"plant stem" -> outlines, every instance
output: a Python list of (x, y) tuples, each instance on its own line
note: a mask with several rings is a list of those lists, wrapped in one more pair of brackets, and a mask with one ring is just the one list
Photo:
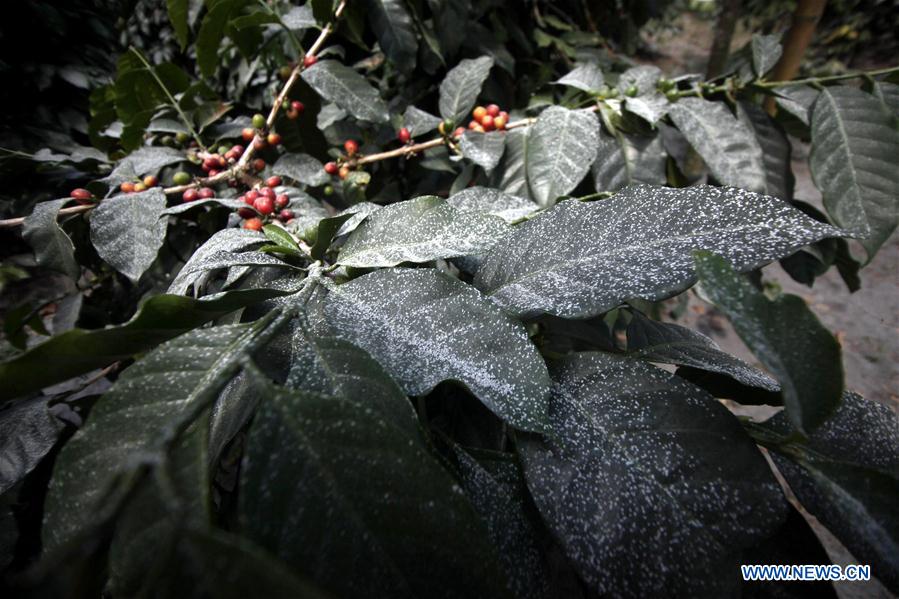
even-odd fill
[(895, 66), (881, 69), (821, 77), (813, 77), (800, 79), (781, 81), (760, 81), (753, 84), (754, 86), (768, 89), (773, 88), (797, 85), (816, 84), (858, 78), (880, 76), (899, 72), (899, 66)]
[(159, 77), (153, 67), (143, 56), (137, 49), (132, 46), (129, 49), (141, 62), (147, 70), (153, 77), (168, 99), (171, 106), (174, 108), (196, 142), (205, 151), (209, 151), (203, 143), (201, 138), (194, 128), (191, 122), (183, 111), (180, 106)]

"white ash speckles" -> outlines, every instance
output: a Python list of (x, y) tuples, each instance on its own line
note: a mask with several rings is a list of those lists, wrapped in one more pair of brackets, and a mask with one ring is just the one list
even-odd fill
[(195, 251), (191, 257), (178, 274), (168, 289), (169, 294), (184, 295), (193, 285), (198, 292), (197, 287), (202, 286), (204, 280), (210, 273), (210, 269), (204, 267), (206, 263), (211, 263), (215, 261), (214, 257), (221, 252), (235, 252), (263, 244), (266, 240), (265, 236), (261, 233), (250, 231), (244, 229), (228, 228), (217, 232)]
[(779, 199), (739, 189), (702, 186), (678, 189), (640, 185), (628, 188), (609, 199), (592, 203), (568, 201), (516, 228), (514, 233), (493, 246), (474, 283), (502, 308), (516, 314), (530, 316), (545, 313), (571, 318), (582, 318), (601, 313), (630, 298), (661, 299), (687, 288), (694, 280), (695, 274), (691, 252), (696, 249), (710, 250), (726, 258), (743, 272), (790, 254), (805, 245), (824, 238), (842, 235), (840, 230), (814, 220)]
[(624, 597), (701, 594), (722, 591), (711, 587), (727, 577), (708, 577), (709, 570), (726, 565), (728, 557), (772, 534), (786, 515), (787, 504), (763, 457), (732, 415), (705, 392), (672, 375), (644, 363), (603, 354), (577, 354), (558, 364), (553, 373), (555, 383), (549, 412), (553, 443), (530, 435), (520, 447), (528, 484), (544, 519), (586, 581), (597, 591)]
[(394, 377), (408, 395), (423, 395), (444, 379), (461, 381), (491, 410), (513, 426), (527, 430), (543, 430), (549, 387), (549, 377), (543, 360), (530, 341), (523, 326), (503, 313), (468, 285), (432, 269), (392, 269), (373, 272), (333, 289), (326, 299), (325, 315), (335, 334), (365, 349)]
[(342, 265), (358, 267), (384, 267), (395, 266), (403, 262), (424, 262), (485, 252), (511, 230), (501, 218), (478, 212), (461, 212), (437, 196), (424, 196), (412, 200), (391, 204), (372, 214), (352, 233), (340, 252), (337, 263)]
[(482, 212), (499, 217), (509, 223), (522, 219), (538, 210), (539, 206), (527, 198), (509, 194), (497, 189), (479, 186), (474, 186), (454, 194), (447, 199), (447, 203), (461, 212)]

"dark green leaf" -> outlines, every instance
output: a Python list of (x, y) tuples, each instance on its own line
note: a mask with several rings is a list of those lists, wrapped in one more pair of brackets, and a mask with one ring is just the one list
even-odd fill
[(249, 445), (242, 472), (240, 499), (246, 534), (289, 564), (295, 570), (342, 596), (503, 596), (503, 583), (482, 527), (453, 480), (427, 452), (419, 436), (395, 424), (355, 389), (348, 395), (331, 397), (270, 387), (249, 431)]
[(760, 78), (767, 74), (775, 65), (781, 57), (782, 51), (779, 34), (771, 35), (764, 35), (756, 34), (752, 36), (751, 43), (752, 64), (756, 75)]
[(401, 72), (410, 72), (415, 66), (418, 45), (411, 17), (407, 11), (402, 0), (365, 0), (367, 18), (378, 40), (380, 47)]
[(529, 489), (544, 519), (587, 584), (597, 593), (628, 596), (721, 596), (740, 579), (735, 556), (772, 534), (786, 515), (787, 503), (763, 457), (736, 420), (725, 408), (698, 388), (648, 364), (603, 354), (574, 354), (554, 367), (550, 420), (553, 441), (529, 435), (520, 447)]
[(279, 247), (295, 252), (299, 252), (299, 246), (296, 241), (284, 228), (279, 225), (273, 224), (268, 224), (263, 227), (263, 232), (268, 239)]
[(475, 279), (475, 285), (502, 308), (518, 315), (552, 314), (565, 317), (582, 318), (602, 313), (629, 298), (662, 299), (683, 290), (695, 281), (691, 250), (701, 248), (713, 250), (736, 262), (739, 270), (751, 270), (819, 239), (840, 235), (840, 231), (810, 218), (780, 200), (737, 189), (706, 186), (675, 189), (639, 185), (625, 189), (609, 199), (591, 203), (567, 201), (521, 225), (494, 246)]
[(529, 340), (523, 326), (502, 313), (470, 286), (432, 269), (393, 269), (376, 271), (334, 288), (327, 297), (325, 312), (329, 324), (337, 335), (363, 348), (381, 363), (408, 395), (423, 395), (444, 379), (461, 381), (492, 411), (515, 427), (528, 430), (542, 430), (549, 381), (543, 361)]
[(833, 335), (823, 327), (801, 298), (793, 295), (783, 295), (772, 301), (745, 279), (737, 274), (725, 259), (708, 252), (696, 252), (695, 257), (697, 274), (705, 296), (728, 316), (737, 333), (759, 360), (780, 382), (787, 415), (797, 430), (807, 433), (823, 423), (838, 406), (843, 389), (843, 372), (840, 347)]
[(670, 107), (669, 114), (674, 123), (707, 164), (712, 175), (719, 183), (762, 193), (766, 192), (766, 180), (761, 150), (752, 132), (746, 125), (735, 118), (724, 103), (689, 97), (681, 99)]
[(823, 195), (824, 205), (835, 224), (850, 230), (869, 233), (868, 238), (860, 240), (867, 252), (869, 262), (895, 229), (899, 220), (896, 191), (899, 187), (899, 171), (895, 164), (895, 156), (899, 156), (899, 132), (893, 125), (891, 117), (883, 111), (877, 99), (854, 87), (828, 87), (820, 93), (812, 109), (812, 142), (810, 164), (813, 179)]
[(0, 428), (3, 432), (0, 442), (0, 494), (6, 493), (29, 473), (50, 450), (57, 441), (64, 424), (51, 413), (46, 397), (41, 396), (29, 400), (8, 405), (0, 410)]
[(496, 167), (502, 157), (505, 146), (505, 133), (497, 131), (483, 133), (466, 129), (460, 140), (460, 148), (464, 157), (487, 170), (490, 171)]
[(612, 136), (601, 129), (599, 139), (597, 157), (592, 166), (595, 188), (598, 192), (618, 190), (632, 184), (641, 183), (664, 185), (666, 181), (666, 173), (665, 169), (667, 157), (659, 135), (648, 136), (630, 135), (618, 131)]
[(337, 263), (348, 266), (361, 267), (379, 267), (394, 266), (404, 262), (427, 262), (438, 259), (483, 253), (509, 232), (509, 228), (500, 218), (484, 213), (459, 211), (438, 196), (424, 196), (416, 199), (389, 205), (372, 214), (354, 231), (341, 249)]
[(342, 214), (320, 220), (316, 228), (316, 235), (315, 242), (310, 250), (311, 257), (315, 260), (321, 260), (330, 246), (333, 240), (346, 222), (353, 218), (354, 212), (347, 212)]
[(410, 105), (406, 110), (403, 117), (403, 124), (409, 130), (412, 137), (416, 137), (429, 132), (437, 128), (441, 121), (441, 119), (429, 113)]
[[(899, 514), (896, 510), (896, 499), (899, 495), (899, 418), (888, 406), (867, 400), (853, 392), (847, 392), (833, 417), (812, 434), (806, 444), (799, 441), (770, 445), (772, 458), (803, 506), (842, 541), (860, 563), (871, 564), (873, 574), (894, 592), (899, 592)], [(789, 421), (783, 413), (762, 425), (777, 434), (788, 435), (790, 431)]]
[(334, 60), (322, 60), (302, 72), (302, 78), (323, 97), (343, 108), (357, 118), (376, 123), (383, 123), (388, 121), (387, 106), (380, 97), (378, 90), (373, 87), (356, 71)]
[(272, 171), (274, 174), (290, 178), (297, 182), (314, 187), (324, 185), (330, 181), (330, 176), (324, 171), (323, 164), (313, 157), (307, 154), (295, 154), (289, 153), (281, 156), (272, 167)]
[(529, 133), (526, 166), (528, 183), (531, 195), (537, 203), (544, 207), (552, 205), (558, 197), (567, 194), (577, 186), (589, 170), (596, 156), (599, 142), (599, 123), (596, 116), (591, 111), (571, 110), (554, 105), (543, 112)]
[(183, 51), (187, 45), (190, 31), (188, 19), (189, 0), (166, 0), (168, 15), (177, 39), (182, 50)]
[(244, 4), (244, 0), (217, 0), (209, 9), (202, 21), (196, 41), (197, 65), (204, 76), (211, 77), (215, 74), (218, 63), (218, 51), (225, 34), (226, 27), (230, 19)]
[(81, 270), (74, 256), (74, 246), (71, 239), (62, 229), (57, 222), (57, 217), (59, 210), (70, 199), (65, 198), (36, 204), (31, 215), (25, 219), (22, 232), (24, 238), (34, 250), (37, 263), (42, 266), (62, 273), (77, 281), (81, 275)]
[(493, 59), (487, 56), (483, 56), (476, 59), (464, 59), (450, 71), (440, 85), (439, 96), (439, 113), (445, 119), (449, 119), (456, 123), (461, 123), (469, 114), (473, 107), (494, 63)]
[(762, 157), (766, 181), (766, 193), (787, 201), (792, 200), (795, 181), (791, 168), (791, 145), (786, 135), (759, 105), (746, 102), (741, 102), (738, 106), (738, 117), (753, 130), (762, 151)]
[(595, 63), (587, 63), (577, 67), (559, 79), (552, 83), (572, 87), (587, 92), (595, 92), (600, 90), (604, 84), (604, 77), (601, 69)]
[(126, 194), (109, 198), (103, 201), (92, 211), (90, 221), (90, 236), (93, 244), (101, 258), (136, 283), (155, 260), (159, 249), (164, 243), (168, 220), (159, 218), (166, 207), (166, 197), (163, 191), (158, 187), (139, 193)]
[(130, 321), (122, 325), (96, 330), (74, 329), (56, 336), (13, 359), (0, 364), (0, 400), (11, 399), (90, 371), (148, 350), (161, 343), (224, 315), (252, 304), (285, 294), (284, 292), (264, 289), (230, 292), (200, 300), (171, 295), (160, 295), (149, 298)]
[(746, 385), (770, 391), (780, 391), (780, 386), (771, 377), (737, 358), (722, 351), (713, 340), (698, 332), (675, 324), (656, 321), (650, 319), (635, 311), (627, 328), (627, 350), (630, 355), (647, 361), (689, 366), (729, 376)]

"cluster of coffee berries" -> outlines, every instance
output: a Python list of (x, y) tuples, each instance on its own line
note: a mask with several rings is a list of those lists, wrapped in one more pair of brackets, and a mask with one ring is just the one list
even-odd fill
[(184, 191), (182, 195), (182, 201), (185, 203), (207, 199), (211, 199), (215, 197), (215, 192), (212, 188), (206, 187), (199, 188), (191, 188)]
[(345, 141), (344, 146), (345, 156), (341, 157), (338, 161), (330, 161), (323, 166), (326, 173), (333, 176), (337, 175), (342, 179), (346, 179), (352, 169), (347, 161), (353, 158), (358, 154), (359, 148), (359, 143), (352, 139)]
[(120, 184), (120, 190), (124, 193), (137, 193), (145, 191), (150, 188), (156, 187), (158, 184), (158, 177), (151, 175), (149, 175), (136, 182), (130, 181), (125, 181)]
[(456, 138), (460, 138), (465, 131), (465, 127), (458, 127), (454, 129), (454, 123), (451, 119), (447, 119), (438, 123), (438, 132), (443, 136), (449, 135), (449, 132), (452, 131), (452, 137)]
[(506, 111), (502, 111), (498, 105), (494, 104), (490, 104), (485, 107), (481, 106), (475, 107), (472, 113), (473, 119), (469, 123), (468, 128), (475, 131), (482, 132), (486, 132), (496, 130), (500, 131), (505, 129), (509, 121), (509, 116)]
[(286, 111), (285, 116), (290, 120), (296, 120), (303, 112), (305, 108), (304, 104), (301, 102), (296, 100), (292, 101), (285, 100), (282, 105), (282, 108)]
[[(281, 144), (282, 140), (281, 136), (273, 131), (271, 131), (266, 135), (263, 134), (267, 123), (265, 117), (261, 114), (255, 114), (252, 118), (252, 127), (244, 128), (241, 133), (242, 138), (247, 144), (252, 142), (254, 150), (260, 151), (269, 146), (277, 146)], [(257, 138), (257, 131), (259, 135)]]
[(272, 176), (265, 180), (265, 186), (247, 191), (241, 199), (249, 206), (238, 209), (238, 215), (244, 220), (243, 228), (253, 230), (260, 230), (266, 221), (273, 218), (285, 223), (291, 222), (295, 215), (288, 207), (290, 200), (287, 194), (276, 194), (275, 188), (281, 185), (282, 181), (279, 176)]

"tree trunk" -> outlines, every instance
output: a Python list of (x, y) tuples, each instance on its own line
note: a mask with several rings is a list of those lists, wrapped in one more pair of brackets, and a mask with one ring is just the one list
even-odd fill
[[(804, 54), (814, 35), (816, 26), (822, 15), (826, 4), (826, 0), (799, 0), (793, 16), (793, 22), (783, 41), (783, 54), (769, 75), (770, 80), (775, 81), (789, 80), (795, 77), (799, 70)], [(773, 97), (769, 97), (765, 103), (765, 108), (772, 115), (776, 109)]]
[(741, 8), (741, 0), (723, 0), (717, 20), (712, 47), (710, 51), (706, 74), (706, 79), (711, 79), (721, 74), (726, 66), (738, 16)]

